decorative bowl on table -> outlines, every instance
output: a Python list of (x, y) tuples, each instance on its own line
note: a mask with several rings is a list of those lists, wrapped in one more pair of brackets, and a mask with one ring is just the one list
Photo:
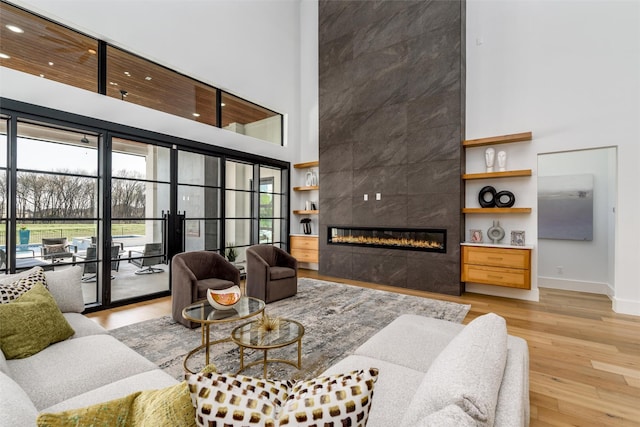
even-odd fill
[(241, 295), (241, 291), (239, 286), (235, 285), (229, 288), (220, 290), (212, 289), (207, 289), (207, 299), (211, 306), (216, 309), (221, 310), (227, 310), (231, 309), (240, 301)]

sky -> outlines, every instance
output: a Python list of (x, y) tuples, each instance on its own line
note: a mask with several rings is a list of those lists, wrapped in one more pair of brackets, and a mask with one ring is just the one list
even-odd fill
[[(58, 171), (62, 169), (66, 169), (72, 172), (81, 171), (96, 175), (97, 165), (97, 151), (95, 147), (49, 143), (41, 141), (18, 138), (18, 151), (17, 168), (22, 169), (29, 169), (49, 171)], [(124, 169), (140, 172), (144, 176), (146, 169), (146, 162), (143, 156), (118, 153), (112, 153), (112, 170), (116, 171)], [(7, 151), (6, 136), (0, 135), (0, 166), (7, 167)]]

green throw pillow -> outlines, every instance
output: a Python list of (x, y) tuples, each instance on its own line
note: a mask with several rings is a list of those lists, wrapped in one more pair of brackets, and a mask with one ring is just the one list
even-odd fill
[(51, 344), (64, 340), (72, 336), (75, 332), (63, 316), (50, 292), (46, 289), (42, 283), (38, 283), (29, 290), (16, 299), (6, 304), (0, 304), (0, 346), (7, 359), (13, 359), (24, 358), (35, 354), (44, 349)]
[(43, 413), (38, 416), (37, 423), (39, 427), (91, 427), (138, 426), (145, 427), (174, 426), (195, 427), (195, 409), (192, 405), (191, 398), (185, 381), (163, 389), (137, 392), (122, 398), (82, 408), (55, 413)]

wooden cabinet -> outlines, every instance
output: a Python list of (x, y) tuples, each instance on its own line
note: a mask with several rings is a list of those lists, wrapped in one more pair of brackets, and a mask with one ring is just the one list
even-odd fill
[[(461, 281), (467, 282), (500, 286), (527, 290), (531, 289), (531, 248), (509, 246), (505, 245), (475, 244), (463, 243), (461, 249)], [(530, 141), (532, 137), (532, 132), (523, 133), (462, 141), (463, 149), (485, 146)], [(506, 171), (471, 173), (461, 175), (464, 181), (524, 177), (529, 177), (533, 174), (531, 169), (522, 169)], [(480, 207), (464, 207), (462, 210), (463, 214), (528, 214), (533, 211), (528, 207), (511, 207), (507, 208), (495, 207), (484, 208)]]
[(319, 259), (318, 252), (318, 235), (290, 235), (290, 241), (291, 255), (295, 257), (299, 262), (318, 263)]
[(531, 286), (531, 248), (499, 247), (462, 245), (462, 281), (524, 289), (530, 290)]
[[(304, 263), (317, 264), (319, 261), (319, 254), (318, 235), (296, 234), (290, 235), (290, 252), (299, 262)], [(318, 182), (317, 169), (319, 166), (319, 161), (312, 161), (302, 163), (294, 164), (294, 169), (307, 169), (305, 174), (312, 173), (314, 177), (313, 182), (308, 182), (309, 180), (305, 178), (303, 186), (297, 186), (293, 187), (293, 191), (298, 192), (307, 192), (305, 194), (317, 204), (319, 187)], [(294, 209), (292, 214), (301, 216), (303, 218), (318, 215), (319, 211), (316, 206), (300, 206), (302, 209)], [(317, 219), (313, 217), (312, 232), (318, 232), (313, 228), (317, 228)], [(313, 266), (306, 266), (309, 268), (316, 268)]]

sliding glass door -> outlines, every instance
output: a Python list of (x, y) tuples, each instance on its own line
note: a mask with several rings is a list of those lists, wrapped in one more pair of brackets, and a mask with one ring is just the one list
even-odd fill
[(275, 161), (269, 163), (258, 157), (232, 152), (233, 156), (213, 146), (175, 139), (169, 136), (97, 122), (74, 116), (77, 124), (67, 117), (45, 118), (45, 114), (21, 113), (3, 108), (0, 118), (0, 273), (13, 273), (39, 266), (48, 271), (77, 270), (86, 306), (92, 310), (171, 294), (170, 262), (173, 255), (183, 251), (203, 250), (219, 252), (243, 271), (246, 247), (260, 243), (286, 247), (288, 231), (288, 164)]
[(103, 245), (119, 257), (112, 261), (111, 302), (159, 293), (170, 290), (170, 279), (167, 252), (168, 242), (167, 221), (170, 210), (171, 174), (171, 148), (123, 138), (115, 137), (111, 141), (111, 172), (110, 235), (103, 235), (110, 240), (107, 245)]
[(177, 195), (178, 213), (184, 216), (184, 239), (183, 243), (185, 251), (200, 250), (221, 251), (220, 233), (221, 225), (221, 158), (218, 157), (179, 150), (178, 154), (177, 177)]

